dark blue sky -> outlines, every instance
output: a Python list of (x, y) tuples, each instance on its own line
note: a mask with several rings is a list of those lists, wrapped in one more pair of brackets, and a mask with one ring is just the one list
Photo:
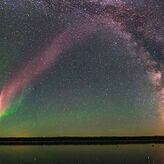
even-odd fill
[[(161, 101), (158, 93), (161, 93), (163, 86), (162, 82), (163, 72), (163, 56), (162, 19), (163, 13), (161, 9), (162, 1), (143, 1), (142, 7), (138, 7), (138, 1), (131, 2), (130, 6), (127, 0), (127, 6), (123, 6), (120, 2), (120, 6), (103, 6), (91, 3), (80, 5), (71, 1), (69, 3), (63, 2), (52, 4), (52, 6), (42, 1), (40, 3), (26, 0), (22, 1), (14, 1), (6, 0), (0, 10), (1, 14), (0, 35), (2, 36), (0, 39), (0, 89), (2, 105), (0, 123), (0, 136), (102, 136), (125, 135), (164, 135), (164, 115), (163, 104), (159, 103)], [(69, 35), (75, 40), (68, 49), (62, 52), (57, 60), (51, 63), (51, 60), (45, 62), (49, 67), (40, 74), (34, 76), (21, 88), (22, 81), (17, 79), (22, 76), (22, 72), (27, 68), (27, 75), (32, 70), (31, 74), (35, 74), (36, 66), (41, 59), (41, 57), (36, 60), (36, 56), (40, 56), (44, 55), (45, 51), (51, 49), (51, 43), (64, 32), (66, 33), (65, 38), (59, 39), (58, 48), (69, 39)], [(97, 24), (91, 24), (92, 20), (100, 22), (107, 18), (109, 25), (108, 29), (102, 22), (101, 28), (97, 29)], [(84, 29), (82, 27), (83, 21), (88, 21)], [(91, 28), (96, 29), (93, 33), (89, 32)], [(40, 69), (44, 64), (43, 60), (43, 64), (39, 65)], [(28, 63), (33, 63), (30, 68)], [(78, 39), (85, 34), (82, 39)], [(64, 44), (62, 49), (66, 49)], [(48, 51), (50, 54), (55, 52)]]

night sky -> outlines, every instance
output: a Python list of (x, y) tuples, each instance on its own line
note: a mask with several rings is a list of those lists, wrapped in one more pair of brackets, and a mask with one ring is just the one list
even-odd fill
[(0, 137), (5, 136), (117, 136), (164, 135), (164, 37), (163, 21), (164, 15), (164, 4), (163, 0), (81, 0), (14, 0), (2, 0), (0, 3), (0, 111)]

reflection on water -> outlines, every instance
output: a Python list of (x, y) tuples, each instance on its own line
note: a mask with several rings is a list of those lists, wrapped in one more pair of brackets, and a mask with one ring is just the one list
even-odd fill
[(164, 144), (154, 144), (156, 145), (148, 144), (145, 145), (90, 145), (83, 145), (51, 146), (0, 146), (0, 163), (5, 164), (12, 163), (49, 163), (55, 163), (60, 164), (65, 163), (76, 164), (85, 163), (83, 164), (92, 163), (97, 164), (112, 163), (116, 163), (121, 164), (125, 163), (136, 164), (144, 164), (148, 163), (157, 164), (164, 164)]

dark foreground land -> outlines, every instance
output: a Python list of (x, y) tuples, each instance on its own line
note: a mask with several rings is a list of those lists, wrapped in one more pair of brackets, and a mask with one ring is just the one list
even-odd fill
[(14, 137), (2, 138), (1, 136), (0, 141), (0, 145), (98, 145), (117, 144), (157, 144), (164, 143), (164, 136), (139, 136), (135, 137), (27, 137), (29, 138), (24, 137), (20, 137), (16, 138)]

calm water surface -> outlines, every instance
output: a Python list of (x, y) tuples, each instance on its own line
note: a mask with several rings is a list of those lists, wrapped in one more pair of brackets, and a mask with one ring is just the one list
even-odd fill
[(53, 163), (61, 164), (65, 163), (74, 164), (82, 164), (80, 163), (88, 164), (86, 163), (93, 164), (102, 164), (107, 163), (122, 164), (126, 163), (131, 164), (164, 164), (164, 144), (158, 144), (154, 145), (150, 144), (144, 145), (90, 145), (82, 145), (52, 146), (0, 146), (0, 164), (21, 163), (44, 163), (49, 164)]

